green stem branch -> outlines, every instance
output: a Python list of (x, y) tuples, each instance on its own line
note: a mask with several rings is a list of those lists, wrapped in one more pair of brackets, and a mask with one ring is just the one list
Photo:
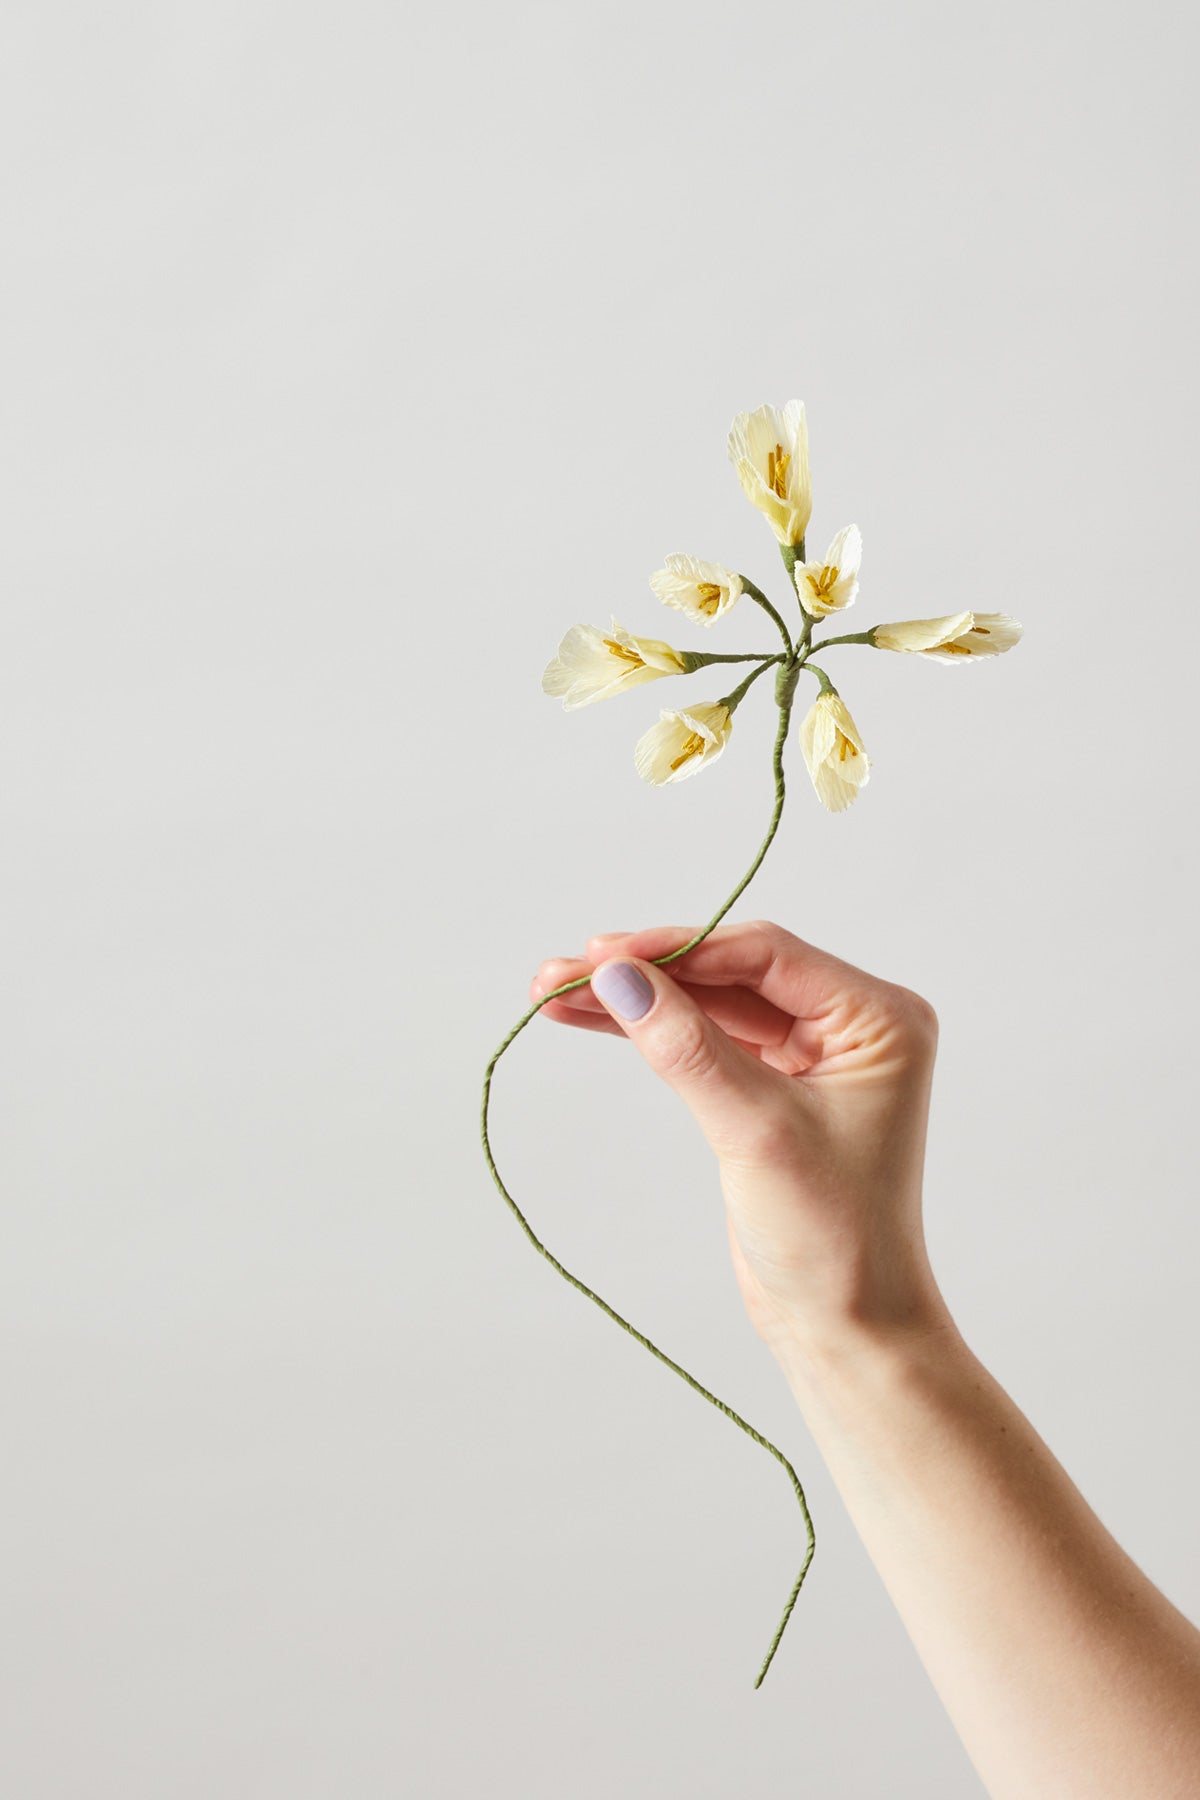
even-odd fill
[(732, 714), (755, 681), (768, 669), (784, 663), (784, 657), (780, 654), (761, 661), (758, 667), (733, 690), (720, 701)]
[(820, 694), (837, 693), (836, 689), (824, 670), (806, 658), (798, 666), (804, 668), (818, 679)]
[(759, 652), (755, 653), (702, 653), (681, 651), (687, 665), (684, 673), (691, 673), (700, 668), (714, 664), (725, 664), (767, 660), (778, 661), (782, 659), (782, 653)]
[[(587, 985), (591, 977), (584, 976), (551, 990), (525, 1012), (497, 1048), (485, 1071), (481, 1108), (481, 1137), (485, 1158), (496, 1187), (533, 1248), (568, 1282), (691, 1388), (780, 1463), (788, 1475), (805, 1523), (807, 1542), (805, 1556), (754, 1686), (761, 1686), (777, 1650), (809, 1568), (815, 1549), (815, 1533), (804, 1490), (792, 1465), (782, 1452), (729, 1406), (700, 1383), (569, 1270), (549, 1250), (536, 1234), (506, 1187), (497, 1168), (489, 1137), (489, 1109), (492, 1080), (497, 1064), (514, 1040), (546, 1003)], [(789, 689), (779, 708), (779, 723), (773, 751), (774, 805), (767, 832), (749, 868), (706, 925), (679, 948), (653, 960), (659, 967), (673, 963), (701, 944), (720, 923), (757, 873), (778, 829), (785, 798), (783, 753), (791, 716), (791, 694)], [(793, 666), (789, 642), (789, 663)]]
[(741, 576), (744, 592), (770, 616), (780, 633), (788, 656), (793, 655), (793, 644), (785, 621), (769, 599), (756, 585), (745, 576)]
[(815, 651), (821, 651), (833, 645), (852, 643), (857, 643), (873, 645), (873, 629), (858, 633), (852, 633), (837, 637), (824, 639), (812, 647)]

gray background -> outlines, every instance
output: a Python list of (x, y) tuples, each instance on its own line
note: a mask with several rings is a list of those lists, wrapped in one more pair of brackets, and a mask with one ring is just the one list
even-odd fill
[[(658, 609), (645, 577), (674, 548), (723, 559), (783, 592), (774, 545), (724, 459), (732, 413), (799, 393), (810, 408), (817, 544), (854, 517), (867, 545), (857, 623), (976, 607), (1021, 616), (1028, 639), (1000, 665), (962, 671), (842, 650), (837, 669), (875, 761), (871, 786), (848, 816), (822, 814), (799, 763), (779, 845), (743, 905), (931, 997), (944, 1022), (927, 1190), (934, 1264), (968, 1339), (1026, 1409), (1125, 1546), (1186, 1611), (1200, 1612), (1194, 1513), (1195, 1029), (1196, 317), (1194, 21), (1169, 5), (517, 5), (39, 4), (6, 8), (2, 61), (2, 624), (4, 1698), (0, 1785), (12, 1797), (511, 1795), (515, 1798), (976, 1795), (981, 1791), (732, 1283), (714, 1174), (683, 1110), (620, 1045), (532, 1026), (497, 1078), (496, 1146), (515, 1190), (557, 1253), (790, 1452), (810, 1487), (819, 1556), (768, 1684), (750, 1687), (803, 1547), (781, 1471), (555, 1278), (531, 1253), (488, 1182), (475, 1139), (479, 1074), (543, 955), (575, 951), (590, 931), (706, 917), (748, 861), (769, 811), (769, 707), (747, 708), (722, 765), (678, 790), (643, 789), (629, 755), (662, 690), (568, 717), (538, 692), (541, 667), (570, 622), (609, 618), (697, 649), (718, 644)], [(756, 647), (770, 632), (739, 609), (717, 647)]]

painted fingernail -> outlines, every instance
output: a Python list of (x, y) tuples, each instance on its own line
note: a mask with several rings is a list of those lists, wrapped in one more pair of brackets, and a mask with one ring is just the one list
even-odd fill
[(591, 977), (592, 989), (601, 1000), (624, 1020), (635, 1021), (643, 1017), (653, 1003), (654, 988), (637, 967), (631, 964), (620, 962), (613, 962), (604, 965)]

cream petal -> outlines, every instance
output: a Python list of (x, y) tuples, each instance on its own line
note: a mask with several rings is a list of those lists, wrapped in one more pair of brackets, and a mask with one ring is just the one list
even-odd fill
[(798, 512), (786, 499), (782, 499), (769, 488), (755, 466), (747, 458), (736, 463), (736, 471), (744, 493), (754, 506), (763, 513), (779, 543), (786, 545), (799, 545), (803, 536), (803, 527), (797, 527)]
[(861, 568), (862, 554), (862, 535), (857, 525), (852, 523), (835, 534), (826, 555), (826, 563), (837, 566), (845, 576), (857, 578)]
[[(822, 562), (798, 564), (795, 571), (796, 584), (803, 604), (808, 611), (818, 617), (825, 617), (834, 612), (844, 610), (852, 604), (857, 596), (862, 553), (861, 534), (856, 525), (850, 525), (837, 532)], [(836, 578), (831, 578), (830, 571), (837, 571)]]
[[(613, 620), (608, 633), (588, 624), (573, 626), (560, 643), (558, 655), (547, 667), (542, 678), (543, 692), (562, 699), (564, 710), (571, 711), (652, 680), (684, 672), (687, 666), (682, 654), (659, 640), (636, 638)], [(613, 643), (632, 654), (629, 659), (613, 653)]]
[(602, 681), (578, 680), (563, 698), (564, 710), (571, 711), (603, 699), (612, 697), (629, 689), (662, 678), (664, 672), (648, 666), (633, 668)]
[[(691, 709), (663, 710), (658, 724), (645, 732), (635, 747), (635, 765), (642, 778), (653, 785), (668, 785), (690, 777), (722, 755), (730, 734), (732, 716), (721, 703), (697, 703)], [(681, 756), (693, 738), (700, 738), (703, 748), (680, 761)]]
[(729, 441), (731, 455), (734, 461), (748, 460), (761, 470), (765, 470), (769, 453), (781, 442), (790, 456), (793, 448), (794, 426), (786, 417), (786, 409), (780, 409), (770, 404), (765, 404), (752, 411), (738, 415), (731, 426)]
[(673, 675), (682, 673), (687, 669), (682, 655), (666, 642), (639, 637), (634, 640), (634, 646), (648, 667), (664, 675)]
[(972, 626), (965, 636), (972, 655), (992, 655), (1001, 654), (1016, 645), (1023, 635), (1023, 627), (1018, 621), (1006, 615), (974, 613)]
[(677, 716), (691, 729), (710, 739), (716, 744), (727, 738), (731, 729), (731, 715), (728, 708), (721, 702), (697, 702), (686, 708), (677, 709)]
[(556, 656), (547, 665), (542, 676), (542, 691), (550, 697), (560, 697), (568, 691), (575, 678), (567, 669), (560, 658)]
[(838, 812), (849, 806), (869, 779), (870, 762), (853, 718), (838, 695), (827, 693), (819, 696), (802, 723), (800, 731), (801, 748), (818, 798), (829, 811)]
[[(707, 628), (731, 609), (743, 592), (743, 584), (740, 576), (717, 564), (679, 553), (673, 553), (665, 559), (665, 567), (650, 576), (650, 585), (659, 599)], [(715, 602), (711, 592), (701, 592), (702, 588), (718, 590)]]
[(636, 743), (634, 755), (635, 766), (640, 777), (652, 785), (664, 785), (670, 778), (670, 761), (673, 753), (669, 746), (678, 739), (670, 720), (671, 715), (663, 714), (659, 723), (649, 728)]
[[(907, 620), (874, 627), (873, 640), (876, 646), (897, 651), (926, 653), (957, 638), (970, 629), (974, 621), (974, 615), (968, 611), (959, 614), (927, 619)], [(963, 660), (951, 656), (946, 660)]]
[[(728, 451), (746, 496), (764, 513), (781, 544), (795, 546), (802, 542), (811, 513), (811, 496), (806, 415), (802, 402), (793, 400), (782, 409), (767, 405), (736, 417), (729, 432)], [(768, 478), (770, 455), (781, 446), (789, 459), (783, 483), (785, 490), (783, 497), (774, 493)]]
[(611, 644), (615, 642), (635, 656), (651, 669), (667, 676), (685, 672), (686, 664), (683, 655), (664, 641), (636, 636), (620, 626), (614, 616), (608, 639), (600, 639), (605, 655), (612, 656)]
[(543, 691), (552, 696), (564, 695), (580, 678), (599, 672), (608, 657), (603, 648), (603, 633), (596, 627), (581, 624), (571, 627), (560, 642), (556, 655), (548, 665), (543, 675)]

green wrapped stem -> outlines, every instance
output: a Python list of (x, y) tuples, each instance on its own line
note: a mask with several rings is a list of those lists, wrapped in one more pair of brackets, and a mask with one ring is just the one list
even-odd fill
[[(501, 1042), (487, 1066), (483, 1086), (480, 1121), (484, 1155), (494, 1183), (531, 1245), (565, 1281), (595, 1304), (609, 1318), (782, 1465), (789, 1478), (805, 1524), (807, 1539), (805, 1555), (754, 1685), (761, 1686), (774, 1657), (808, 1571), (815, 1549), (815, 1533), (804, 1491), (795, 1470), (782, 1451), (670, 1357), (559, 1261), (534, 1231), (501, 1178), (489, 1141), (489, 1110), (492, 1080), (497, 1064), (513, 1042), (547, 1002), (586, 985), (590, 977), (582, 977), (549, 991), (525, 1012)], [(653, 960), (658, 967), (673, 963), (698, 946), (725, 917), (759, 870), (778, 828), (785, 800), (783, 753), (790, 721), (795, 664), (780, 669), (778, 679), (779, 719), (773, 754), (774, 804), (768, 830), (749, 868), (707, 924), (682, 946)]]

